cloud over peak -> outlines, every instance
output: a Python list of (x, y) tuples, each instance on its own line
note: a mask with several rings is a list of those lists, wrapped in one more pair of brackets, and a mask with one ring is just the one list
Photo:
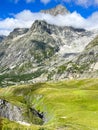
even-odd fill
[(13, 29), (18, 27), (21, 28), (27, 28), (31, 27), (31, 26), (35, 20), (44, 20), (49, 23), (52, 24), (59, 26), (72, 26), (76, 28), (94, 29), (98, 28), (98, 12), (93, 13), (93, 14), (86, 19), (82, 17), (79, 13), (75, 12), (65, 15), (61, 15), (53, 16), (48, 14), (40, 13), (34, 13), (29, 10), (25, 10), (15, 15), (14, 18), (7, 18), (3, 20), (0, 20), (0, 36), (1, 34), (6, 35), (8, 35)]

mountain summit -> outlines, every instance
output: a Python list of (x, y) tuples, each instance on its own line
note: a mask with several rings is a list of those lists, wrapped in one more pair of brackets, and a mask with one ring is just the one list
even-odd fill
[(45, 10), (41, 10), (41, 14), (42, 13), (48, 14), (56, 16), (60, 14), (62, 15), (71, 13), (66, 9), (66, 7), (60, 4), (61, 5), (58, 5), (55, 7), (51, 9)]

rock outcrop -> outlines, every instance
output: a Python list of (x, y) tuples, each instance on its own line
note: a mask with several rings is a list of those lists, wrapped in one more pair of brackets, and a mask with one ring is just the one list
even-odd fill
[(0, 99), (0, 117), (6, 118), (10, 120), (11, 121), (15, 121), (22, 124), (26, 124), (30, 125), (31, 123), (38, 124), (42, 124), (43, 122), (43, 118), (44, 116), (40, 113), (36, 111), (37, 110), (31, 108), (27, 108), (27, 111), (26, 108), (22, 108), (18, 106), (14, 105), (7, 101), (2, 99)]
[(22, 114), (22, 109), (14, 105), (13, 105), (5, 100), (0, 99), (0, 117), (8, 118), (9, 120), (14, 121), (22, 121), (23, 123), (24, 119), (24, 118)]

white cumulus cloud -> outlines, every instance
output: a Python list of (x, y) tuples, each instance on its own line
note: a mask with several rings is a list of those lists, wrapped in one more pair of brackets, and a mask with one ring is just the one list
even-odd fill
[(74, 12), (70, 14), (64, 15), (52, 16), (48, 14), (38, 13), (34, 13), (29, 10), (25, 10), (17, 14), (12, 18), (8, 18), (1, 20), (0, 21), (0, 36), (1, 34), (6, 35), (8, 35), (13, 29), (18, 27), (21, 28), (30, 28), (34, 21), (37, 20), (44, 20), (49, 23), (52, 24), (54, 24), (58, 26), (72, 26), (76, 28), (94, 29), (97, 29), (98, 27), (98, 12), (93, 13), (93, 14), (86, 19), (82, 17), (79, 13), (75, 12)]
[(73, 3), (80, 6), (87, 7), (85, 8), (92, 6), (98, 6), (98, 0), (54, 0), (56, 1), (68, 3)]

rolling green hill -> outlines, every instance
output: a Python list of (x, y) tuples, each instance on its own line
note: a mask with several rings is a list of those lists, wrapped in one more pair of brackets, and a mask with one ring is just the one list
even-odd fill
[[(8, 119), (2, 118), (0, 121), (0, 126), (1, 130), (8, 130), (13, 129), (18, 130), (98, 130), (98, 79), (86, 79), (84, 80), (72, 80), (56, 82), (39, 83), (31, 85), (12, 86), (7, 88), (1, 88), (0, 91), (0, 99), (4, 100), (20, 108), (27, 108), (25, 109), (33, 108), (37, 111), (38, 111), (44, 115), (43, 122), (43, 124), (30, 123), (29, 125), (23, 125), (13, 121), (9, 121)], [(36, 118), (36, 122), (39, 121)]]

